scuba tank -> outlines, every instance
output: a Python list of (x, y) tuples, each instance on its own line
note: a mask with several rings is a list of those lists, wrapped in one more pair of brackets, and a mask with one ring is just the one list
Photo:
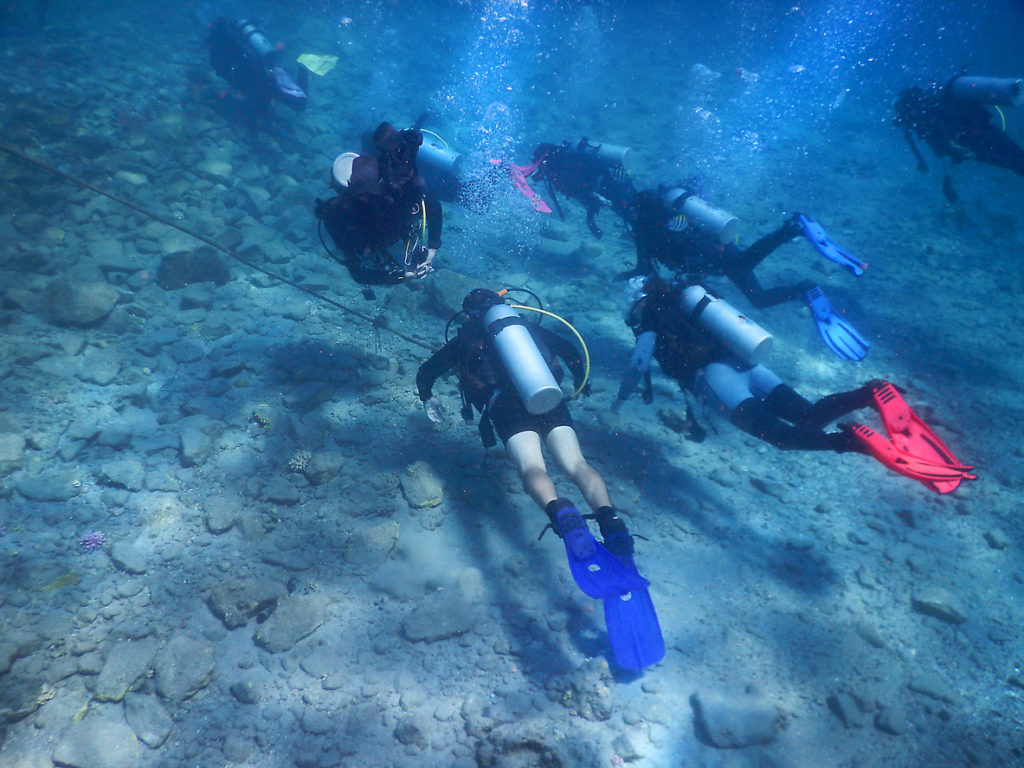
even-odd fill
[(662, 202), (670, 213), (683, 215), (717, 235), (720, 242), (727, 243), (735, 241), (739, 224), (739, 220), (731, 213), (713, 206), (701, 198), (680, 187), (674, 187), (665, 191), (662, 197)]
[(417, 168), (426, 179), (449, 177), (457, 178), (463, 161), (463, 156), (433, 139), (425, 140), (420, 147), (417, 158)]
[(237, 32), (241, 40), (251, 49), (258, 59), (268, 65), (272, 65), (277, 57), (278, 51), (265, 35), (254, 23), (247, 20), (240, 20), (237, 24)]
[(422, 130), (424, 140), (418, 151), (416, 163), (417, 169), (423, 177), (428, 189), (440, 199), (453, 201), (457, 199), (461, 186), (460, 179), (464, 156), (450, 148), (433, 132)]
[(961, 75), (952, 79), (948, 85), (951, 94), (954, 98), (974, 101), (990, 105), (999, 105), (1020, 106), (1024, 101), (1024, 80), (1016, 78), (1000, 78), (965, 75)]
[(500, 357), (502, 363), (527, 411), (534, 415), (547, 413), (559, 405), (562, 399), (562, 392), (551, 370), (518, 313), (506, 304), (500, 303), (489, 308), (483, 318), (484, 327)]
[(689, 313), (689, 319), (707, 330), (718, 340), (723, 343), (738, 360), (746, 365), (755, 366), (767, 357), (772, 347), (774, 337), (727, 302), (711, 295), (701, 285), (693, 285), (683, 290), (680, 303), (683, 310)]
[(596, 158), (603, 165), (607, 167), (628, 167), (633, 151), (630, 147), (603, 143), (595, 144), (584, 138), (577, 144), (569, 147), (570, 153), (588, 154)]
[(359, 157), (359, 154), (354, 152), (346, 152), (339, 155), (332, 164), (330, 185), (335, 191), (339, 192), (348, 187), (352, 172), (354, 160)]

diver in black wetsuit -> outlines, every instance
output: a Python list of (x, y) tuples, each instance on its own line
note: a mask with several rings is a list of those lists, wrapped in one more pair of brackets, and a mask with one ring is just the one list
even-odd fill
[(721, 412), (741, 430), (782, 450), (866, 452), (861, 444), (848, 429), (825, 433), (824, 428), (841, 416), (872, 405), (872, 389), (879, 382), (870, 382), (855, 390), (829, 395), (814, 403), (810, 402), (763, 365), (750, 365), (740, 361), (721, 338), (693, 320), (682, 304), (683, 283), (636, 277), (638, 282), (627, 320), (636, 337), (636, 345), (612, 410), (617, 412), (639, 385), (644, 382), (644, 401), (651, 402), (649, 367), (652, 359), (657, 360), (663, 372), (677, 381), (682, 389), (693, 392), (708, 406)]
[(1006, 104), (1019, 104), (1024, 97), (1021, 80), (994, 78), (977, 78), (959, 74), (944, 85), (932, 83), (925, 87), (913, 86), (902, 91), (895, 105), (896, 116), (892, 121), (894, 126), (902, 129), (904, 136), (918, 163), (918, 170), (925, 173), (929, 167), (914, 141), (915, 134), (929, 146), (939, 159), (949, 157), (955, 165), (968, 159), (1005, 168), (1024, 177), (1024, 150), (991, 121), (995, 116), (989, 105)]
[[(417, 153), (423, 139), (420, 130), (397, 130), (388, 123), (381, 123), (373, 133), (373, 145), (378, 154), (366, 153), (355, 158), (351, 167), (351, 176), (333, 199), (317, 201), (316, 214), (342, 253), (343, 262), (355, 281), (364, 285), (397, 283), (412, 279), (422, 279), (433, 270), (433, 261), (441, 242), (442, 212), (440, 203), (430, 195), (416, 166)], [(404, 248), (399, 255), (393, 255), (388, 249), (404, 239)]]
[[(296, 84), (284, 69), (277, 65), (279, 51), (252, 22), (219, 17), (210, 24), (207, 40), (211, 62), (217, 74), (221, 77), (244, 99), (250, 104), (255, 115), (265, 114), (273, 100), (279, 101), (296, 111), (301, 111), (306, 105), (307, 97), (303, 88)], [(306, 70), (300, 67), (300, 77)]]
[(560, 145), (540, 144), (534, 152), (533, 161), (539, 163), (533, 177), (537, 180), (545, 182), (549, 194), (561, 218), (565, 219), (557, 200), (556, 191), (568, 198), (579, 200), (586, 208), (586, 223), (595, 237), (601, 238), (602, 232), (595, 222), (596, 215), (602, 206), (607, 206), (625, 220), (629, 217), (633, 198), (636, 192), (624, 163), (630, 149), (604, 144), (591, 144), (586, 137), (575, 143), (565, 141)]
[(634, 269), (620, 274), (619, 279), (654, 273), (656, 263), (686, 278), (690, 282), (696, 282), (707, 276), (724, 275), (741, 289), (753, 306), (763, 308), (803, 297), (814, 286), (811, 281), (803, 281), (794, 285), (764, 288), (752, 271), (777, 248), (803, 233), (798, 214), (794, 215), (775, 231), (766, 235), (744, 250), (731, 242), (723, 243), (717, 233), (705, 227), (683, 223), (681, 215), (665, 205), (666, 195), (675, 190), (663, 187), (638, 193), (633, 199), (631, 227), (637, 250), (637, 264)]

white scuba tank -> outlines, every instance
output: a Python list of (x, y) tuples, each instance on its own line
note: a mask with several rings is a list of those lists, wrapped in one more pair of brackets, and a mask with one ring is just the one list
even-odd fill
[(705, 200), (695, 195), (689, 194), (683, 188), (675, 187), (665, 192), (662, 199), (665, 206), (671, 211), (682, 214), (699, 225), (715, 233), (722, 243), (733, 242), (737, 237), (739, 221), (734, 215), (722, 209), (713, 206)]
[(739, 361), (751, 366), (757, 365), (765, 359), (771, 350), (773, 339), (770, 334), (727, 302), (711, 295), (701, 285), (694, 285), (687, 288), (682, 292), (681, 303), (682, 309), (687, 312), (692, 320), (710, 332), (729, 349)]
[(616, 166), (621, 166), (628, 169), (632, 157), (633, 151), (630, 147), (624, 146), (603, 143), (599, 144), (588, 144), (587, 151), (593, 151), (596, 157), (604, 164), (609, 167)]
[(528, 412), (535, 415), (547, 413), (556, 407), (562, 401), (562, 392), (552, 372), (518, 313), (506, 304), (495, 304), (484, 316), (484, 327), (491, 338), (500, 358), (514, 385), (517, 392)]
[(1020, 106), (1024, 101), (1024, 80), (1017, 78), (1003, 78), (962, 75), (953, 79), (948, 86), (954, 98), (976, 101), (984, 104)]
[(423, 144), (419, 148), (417, 156), (417, 167), (423, 176), (427, 178), (446, 176), (458, 177), (460, 172), (464, 156), (456, 152), (429, 136), (425, 136)]
[(352, 173), (354, 160), (360, 156), (354, 152), (346, 152), (339, 155), (334, 161), (332, 165), (331, 176), (331, 187), (340, 192), (343, 189), (348, 187)]

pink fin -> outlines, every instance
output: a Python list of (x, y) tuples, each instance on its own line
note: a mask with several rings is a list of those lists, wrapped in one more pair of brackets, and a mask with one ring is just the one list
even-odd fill
[(528, 199), (535, 210), (541, 213), (549, 214), (553, 211), (549, 206), (529, 185), (526, 180), (539, 166), (544, 159), (543, 157), (533, 164), (526, 166), (521, 166), (492, 159), (491, 161), (493, 165), (506, 167), (512, 180), (519, 191)]

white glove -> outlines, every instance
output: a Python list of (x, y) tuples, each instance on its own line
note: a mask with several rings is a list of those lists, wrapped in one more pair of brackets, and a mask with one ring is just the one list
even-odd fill
[(432, 397), (424, 402), (424, 410), (429, 420), (434, 423), (439, 424), (443, 422), (445, 417), (445, 411), (437, 397)]

